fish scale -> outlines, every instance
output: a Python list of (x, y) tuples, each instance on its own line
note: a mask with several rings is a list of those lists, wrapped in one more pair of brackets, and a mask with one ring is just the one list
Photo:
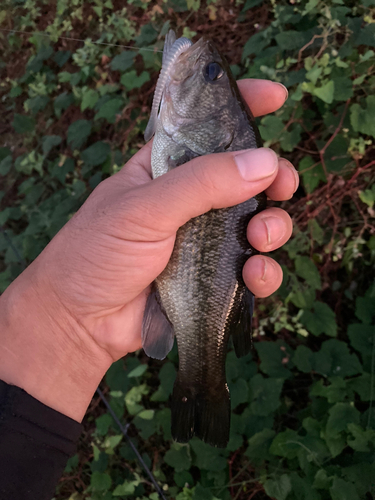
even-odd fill
[[(173, 252), (166, 268), (155, 281), (147, 301), (142, 336), (144, 350), (149, 356), (161, 359), (170, 351), (176, 335), (179, 358), (179, 368), (172, 395), (172, 435), (178, 442), (186, 442), (195, 435), (213, 446), (225, 447), (229, 439), (230, 417), (230, 399), (225, 374), (225, 361), (229, 339), (232, 335), (236, 355), (241, 357), (249, 352), (251, 344), (251, 319), (254, 297), (244, 284), (242, 270), (246, 260), (255, 252), (245, 237), (250, 218), (265, 207), (265, 195), (263, 194), (232, 207), (210, 211), (189, 221), (177, 231)], [(194, 157), (215, 152), (234, 151), (260, 146), (259, 134), (250, 111), (241, 96), (227, 63), (210, 41), (202, 39), (193, 45), (184, 39), (167, 45), (168, 54), (162, 60), (174, 62), (161, 71), (162, 84), (158, 82), (158, 96), (162, 94), (159, 115), (151, 116), (147, 131), (148, 137), (155, 133), (152, 151), (152, 169), (154, 178), (179, 167)], [(153, 102), (153, 110), (158, 110), (158, 102)]]

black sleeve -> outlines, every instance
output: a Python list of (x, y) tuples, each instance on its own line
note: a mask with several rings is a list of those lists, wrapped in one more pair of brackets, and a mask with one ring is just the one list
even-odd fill
[(0, 380), (0, 500), (50, 500), (54, 495), (56, 485), (62, 474), (68, 458), (76, 452), (76, 444), (82, 429), (81, 424), (43, 404), (18, 387), (9, 385)]

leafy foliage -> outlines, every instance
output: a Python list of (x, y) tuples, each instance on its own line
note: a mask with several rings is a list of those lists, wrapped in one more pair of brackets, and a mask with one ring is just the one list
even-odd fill
[[(183, 500), (217, 499), (342, 500), (371, 499), (375, 494), (375, 417), (374, 413), (375, 327), (375, 286), (372, 280), (375, 257), (374, 116), (375, 6), (371, 0), (302, 0), (297, 2), (249, 0), (171, 0), (160, 2), (129, 0), (125, 6), (113, 0), (60, 0), (51, 7), (46, 0), (6, 0), (0, 10), (0, 28), (31, 32), (28, 36), (14, 31), (0, 32), (1, 109), (3, 118), (0, 153), (0, 218), (1, 290), (5, 288), (40, 251), (73, 214), (101, 180), (117, 171), (141, 144), (149, 112), (150, 98), (161, 64), (163, 37), (171, 25), (180, 27), (179, 36), (212, 36), (223, 48), (237, 78), (268, 78), (286, 84), (290, 96), (279, 111), (259, 121), (263, 142), (298, 166), (302, 184), (293, 199), (283, 205), (294, 218), (295, 236), (277, 255), (284, 272), (284, 281), (276, 297), (258, 301), (253, 354), (238, 360), (232, 350), (228, 353), (226, 369), (232, 404), (231, 438), (226, 450), (214, 449), (196, 439), (185, 445), (171, 442), (169, 399), (176, 374), (177, 355), (174, 349), (165, 362), (146, 361), (141, 352), (116, 363), (108, 371), (105, 382), (112, 407), (118, 417), (131, 424), (132, 439), (168, 497)], [(85, 421), (86, 434), (76, 456), (70, 459), (55, 498), (59, 500), (109, 500), (113, 498), (159, 498), (143, 474), (133, 451), (103, 407), (93, 405)], [(136, 51), (115, 45), (135, 46)]]

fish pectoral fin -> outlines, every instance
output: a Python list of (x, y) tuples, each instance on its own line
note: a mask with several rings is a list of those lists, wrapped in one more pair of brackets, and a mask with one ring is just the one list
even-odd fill
[(163, 360), (173, 347), (174, 339), (174, 330), (161, 303), (159, 294), (155, 284), (151, 284), (151, 291), (147, 299), (142, 326), (142, 345), (145, 352), (149, 357)]
[(239, 303), (239, 307), (237, 313), (229, 327), (232, 336), (235, 352), (237, 357), (242, 357), (248, 354), (250, 351), (252, 343), (252, 318), (254, 307), (254, 296), (249, 289), (245, 288)]

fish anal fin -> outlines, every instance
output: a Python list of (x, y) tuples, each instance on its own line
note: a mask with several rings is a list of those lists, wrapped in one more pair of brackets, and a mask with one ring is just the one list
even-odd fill
[(173, 347), (174, 339), (174, 330), (161, 303), (158, 291), (154, 283), (151, 288), (151, 291), (147, 299), (142, 326), (142, 345), (145, 352), (149, 357), (157, 359), (164, 359)]
[(244, 287), (234, 315), (230, 324), (228, 327), (232, 336), (235, 353), (238, 358), (246, 355), (250, 352), (252, 344), (252, 318), (254, 307), (254, 296), (250, 290)]
[(183, 383), (177, 375), (173, 391), (171, 408), (172, 414), (171, 430), (173, 439), (181, 443), (187, 443), (194, 435), (213, 446), (223, 448), (227, 446), (229, 440), (230, 422), (230, 399), (228, 387), (223, 380), (215, 389), (211, 386), (207, 389), (202, 388), (197, 391), (195, 387), (191, 387), (189, 383)]

